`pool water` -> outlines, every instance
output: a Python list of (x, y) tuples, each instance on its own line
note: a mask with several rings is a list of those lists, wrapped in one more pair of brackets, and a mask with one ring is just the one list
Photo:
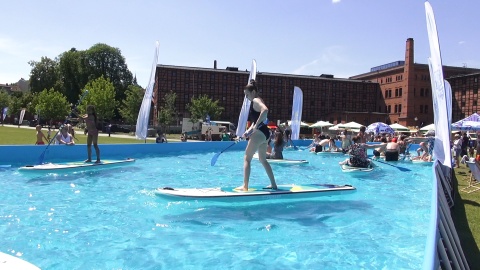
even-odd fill
[[(284, 157), (290, 159), (307, 159), (310, 163), (306, 165), (272, 165), (278, 184), (290, 184), (327, 183), (340, 185), (349, 184), (358, 188), (355, 193), (342, 196), (322, 197), (306, 200), (274, 200), (255, 203), (176, 202), (156, 196), (153, 192), (154, 188), (167, 186), (181, 188), (200, 187), (237, 186), (242, 184), (243, 151), (227, 151), (219, 157), (215, 167), (209, 165), (214, 153), (181, 153), (177, 156), (146, 156), (127, 166), (97, 171), (61, 175), (23, 174), (12, 168), (0, 171), (3, 189), (0, 195), (0, 251), (17, 256), (44, 269), (364, 269), (419, 269), (423, 262), (429, 216), (432, 184), (431, 167), (410, 162), (380, 163), (374, 171), (365, 173), (343, 173), (338, 164), (346, 156), (335, 154), (314, 155), (306, 151), (285, 151)], [(253, 161), (250, 185), (268, 185), (269, 181), (260, 163)]]

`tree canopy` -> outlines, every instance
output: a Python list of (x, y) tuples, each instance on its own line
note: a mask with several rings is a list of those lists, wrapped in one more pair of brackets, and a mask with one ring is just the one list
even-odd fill
[(7, 92), (2, 89), (1, 91), (0, 89), (0, 114), (2, 109), (9, 106), (10, 101), (10, 97)]
[(118, 102), (115, 99), (115, 92), (114, 87), (110, 80), (105, 78), (103, 76), (99, 77), (99, 78), (89, 82), (85, 87), (82, 92), (83, 93), (88, 90), (88, 94), (84, 98), (79, 107), (79, 111), (85, 114), (87, 105), (94, 105), (96, 110), (97, 115), (100, 120), (108, 120), (113, 118), (115, 110)]
[(35, 111), (39, 111), (43, 119), (47, 119), (48, 120), (52, 119), (54, 120), (63, 119), (68, 116), (71, 110), (70, 104), (67, 100), (64, 95), (58, 92), (51, 88), (52, 89), (42, 91), (35, 96), (33, 101), (36, 105), (35, 106)]
[(32, 68), (30, 74), (30, 85), (32, 93), (38, 93), (46, 89), (53, 89), (63, 94), (70, 103), (75, 103), (81, 91), (87, 83), (101, 77), (108, 78), (114, 87), (115, 100), (123, 100), (126, 96), (126, 91), (130, 85), (134, 82), (133, 76), (126, 64), (125, 59), (122, 55), (120, 49), (99, 43), (94, 45), (85, 51), (78, 51), (74, 48), (60, 54), (57, 58), (53, 59), (46, 57), (42, 57), (40, 61), (30, 61), (29, 63)]
[(191, 115), (191, 121), (196, 122), (201, 119), (205, 119), (207, 115), (214, 119), (220, 116), (224, 108), (218, 105), (218, 100), (214, 101), (206, 95), (201, 95), (197, 98), (192, 98), (190, 103), (187, 105), (187, 109), (188, 109)]
[(165, 94), (163, 98), (163, 102), (164, 106), (160, 107), (160, 109), (158, 113), (158, 120), (161, 126), (164, 127), (170, 125), (174, 120), (174, 116), (176, 115), (175, 104), (176, 97), (176, 93), (171, 90), (170, 91), (170, 92)]
[(143, 98), (144, 94), (144, 89), (137, 85), (130, 85), (126, 92), (126, 97), (122, 102), (121, 100), (121, 105), (119, 109), (120, 114), (123, 118), (128, 124), (132, 124), (136, 123)]

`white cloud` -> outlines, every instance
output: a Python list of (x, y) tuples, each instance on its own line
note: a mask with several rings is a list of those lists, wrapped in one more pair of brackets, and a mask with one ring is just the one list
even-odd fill
[(348, 60), (347, 54), (343, 46), (332, 46), (324, 49), (319, 56), (319, 57), (295, 69), (292, 73), (302, 75), (313, 75), (317, 76), (323, 74), (321, 73), (333, 74), (337, 77), (346, 77), (351, 75), (346, 74), (347, 70), (351, 65)]
[(458, 43), (459, 45), (463, 45), (466, 44), (466, 41), (459, 41)]
[(335, 4), (339, 3), (342, 1), (340, 0), (332, 0), (332, 3)]

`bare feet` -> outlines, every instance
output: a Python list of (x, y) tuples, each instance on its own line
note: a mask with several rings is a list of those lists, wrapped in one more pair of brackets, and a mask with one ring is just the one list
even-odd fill
[(233, 190), (244, 191), (248, 191), (248, 188), (244, 189), (246, 188), (244, 186), (240, 186), (238, 187), (237, 187)]
[(94, 163), (99, 164), (102, 162), (100, 160), (95, 160), (97, 161)]
[(278, 189), (277, 185), (272, 185), (274, 186), (270, 185), (266, 187), (263, 189), (268, 189), (277, 190)]

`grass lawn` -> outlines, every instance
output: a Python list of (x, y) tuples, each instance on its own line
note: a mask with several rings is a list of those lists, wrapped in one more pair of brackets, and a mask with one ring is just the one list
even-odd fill
[[(454, 170), (455, 174), (454, 180), (457, 184), (455, 199), (455, 205), (452, 211), (452, 216), (466, 257), (469, 262), (471, 269), (480, 269), (480, 191), (468, 194), (459, 190), (468, 185), (468, 181), (470, 174), (468, 167), (463, 166)], [(8, 126), (0, 126), (0, 145), (33, 145), (36, 140), (36, 133), (34, 129), (10, 127)], [(98, 139), (100, 144), (144, 143), (144, 140), (136, 140), (133, 136), (130, 138), (125, 138), (102, 136)], [(86, 136), (80, 131), (75, 133), (78, 139), (75, 143), (86, 144)], [(169, 141), (178, 140), (180, 136), (179, 134), (173, 134), (166, 137)], [(155, 143), (154, 138), (147, 140), (147, 143)], [(46, 130), (42, 129), (46, 135)]]
[(480, 190), (469, 194), (459, 190), (469, 185), (468, 184), (470, 176), (470, 172), (469, 168), (462, 164), (460, 168), (454, 168), (457, 185), (457, 188), (455, 196), (455, 204), (452, 210), (452, 217), (465, 255), (469, 263), (471, 269), (480, 269)]
[[(36, 130), (29, 128), (19, 128), (8, 126), (0, 126), (0, 145), (34, 145), (36, 141)], [(114, 133), (112, 137), (104, 136), (101, 132), (98, 141), (99, 144), (114, 144), (137, 143), (145, 143), (144, 140), (138, 140), (132, 135), (131, 138), (115, 137)], [(79, 140), (75, 140), (75, 143), (80, 144), (86, 144), (86, 137), (83, 132), (84, 131), (76, 130), (75, 137)], [(171, 134), (166, 136), (169, 142), (179, 141), (180, 135), (178, 134)], [(146, 143), (155, 143), (155, 138), (148, 138)], [(42, 131), (47, 137), (47, 129), (43, 127)], [(56, 130), (52, 130), (51, 136), (54, 136)], [(125, 136), (129, 134), (123, 133), (118, 133)]]

